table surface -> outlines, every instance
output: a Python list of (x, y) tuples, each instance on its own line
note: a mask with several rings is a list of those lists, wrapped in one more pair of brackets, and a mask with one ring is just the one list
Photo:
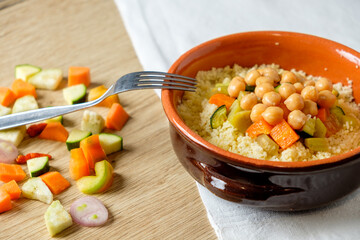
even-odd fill
[[(85, 228), (75, 224), (57, 235), (58, 238), (73, 239), (199, 239), (217, 239), (209, 223), (194, 181), (177, 160), (169, 139), (168, 122), (163, 112), (160, 100), (152, 90), (141, 91), (120, 94), (120, 101), (131, 117), (123, 129), (117, 133), (124, 138), (124, 151), (109, 156), (115, 171), (114, 183), (110, 190), (104, 193), (95, 195), (105, 204), (111, 216), (105, 226), (93, 228)], [(61, 68), (66, 76), (68, 67), (74, 65), (87, 66), (91, 68), (92, 87), (100, 85), (110, 86), (118, 77), (129, 72), (142, 70), (115, 4), (110, 0), (103, 1), (67, 0), (44, 1), (40, 0), (0, 0), (0, 78), (1, 86), (10, 86), (14, 78), (14, 65), (27, 63), (47, 68)], [(45, 226), (44, 215), (48, 205), (38, 201), (22, 198), (13, 202), (13, 209), (0, 215), (0, 239), (46, 239), (50, 238)], [(51, 154), (54, 158), (50, 163), (51, 169), (59, 171), (70, 181), (72, 186), (64, 192), (53, 197), (60, 201), (66, 209), (70, 208), (71, 203), (84, 195), (78, 190), (74, 181), (69, 178), (68, 167), (70, 155), (63, 143), (26, 137), (19, 147), (20, 153), (43, 152)], [(56, 91), (37, 90), (39, 107), (66, 105), (62, 95), (62, 89), (67, 85), (65, 79)], [(81, 111), (64, 116), (64, 126), (69, 130), (80, 127)], [(108, 109), (101, 107), (91, 108), (105, 117)]]

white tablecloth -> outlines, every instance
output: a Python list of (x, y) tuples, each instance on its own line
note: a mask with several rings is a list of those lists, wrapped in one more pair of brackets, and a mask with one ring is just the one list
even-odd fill
[[(154, 70), (167, 71), (171, 65), (181, 54), (200, 43), (221, 36), (238, 32), (262, 30), (276, 30), (300, 32), (327, 38), (339, 42), (360, 52), (360, 1), (354, 0), (303, 0), (299, 1), (281, 0), (227, 0), (223, 1), (217, 0), (115, 0), (142, 66), (146, 70)], [(198, 184), (199, 193), (207, 210), (209, 219), (219, 239), (348, 239), (360, 239), (360, 190), (343, 199), (323, 209), (298, 213), (281, 213), (259, 210), (226, 201), (215, 196)]]

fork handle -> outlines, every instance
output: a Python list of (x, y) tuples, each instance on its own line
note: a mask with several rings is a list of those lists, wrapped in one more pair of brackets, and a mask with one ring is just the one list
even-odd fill
[(60, 106), (54, 107), (44, 108), (18, 113), (8, 115), (0, 117), (0, 130), (15, 127), (40, 121), (55, 117), (61, 115), (72, 112), (95, 105), (94, 100), (93, 102), (89, 102), (73, 105)]

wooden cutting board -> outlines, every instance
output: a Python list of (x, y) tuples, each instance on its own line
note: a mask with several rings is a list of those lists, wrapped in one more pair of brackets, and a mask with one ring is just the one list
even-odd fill
[[(161, 102), (152, 90), (120, 93), (120, 101), (131, 117), (123, 129), (117, 133), (124, 137), (124, 151), (109, 156), (115, 171), (114, 185), (105, 193), (96, 195), (107, 207), (111, 217), (105, 226), (93, 228), (85, 228), (75, 224), (56, 236), (65, 239), (215, 239), (216, 237), (208, 221), (204, 207), (199, 197), (195, 182), (179, 163), (172, 149), (168, 132), (168, 122), (162, 110)], [(14, 65), (27, 63), (47, 68), (61, 68), (66, 73), (69, 66), (74, 65), (87, 66), (91, 68), (92, 84), (90, 88), (103, 84), (108, 87), (122, 75), (134, 71), (142, 70), (115, 5), (112, 1), (30, 0), (2, 0), (0, 6), (0, 86), (9, 86), (14, 79)], [(0, 214), (0, 239), (50, 239), (43, 217), (48, 205), (41, 202), (22, 198), (13, 202), (13, 210)], [(55, 197), (68, 210), (73, 201), (83, 196), (68, 175), (69, 154), (64, 143), (45, 140), (25, 138), (19, 147), (21, 153), (40, 152), (51, 154), (54, 158), (50, 161), (51, 169), (60, 171), (72, 184), (69, 189)], [(38, 102), (41, 107), (65, 105), (61, 89), (67, 85), (64, 79), (59, 89), (55, 91), (38, 90)], [(80, 127), (81, 111), (64, 116), (64, 125), (69, 130)], [(105, 117), (109, 109), (99, 107), (91, 108)]]

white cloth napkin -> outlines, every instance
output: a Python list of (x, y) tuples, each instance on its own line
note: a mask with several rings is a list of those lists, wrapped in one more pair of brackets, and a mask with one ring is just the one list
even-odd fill
[[(138, 57), (145, 70), (154, 70), (167, 71), (171, 65), (181, 54), (200, 43), (216, 37), (238, 32), (262, 30), (278, 30), (300, 32), (324, 37), (339, 42), (360, 52), (360, 1), (354, 0), (305, 0), (299, 1), (277, 0), (270, 1), (266, 0), (228, 0), (224, 1), (214, 0), (115, 0), (133, 44)], [(317, 239), (360, 239), (360, 190), (343, 199), (325, 208), (298, 213), (283, 213), (260, 210), (227, 201), (217, 197), (198, 184), (199, 192), (208, 213), (209, 220), (219, 239)]]

